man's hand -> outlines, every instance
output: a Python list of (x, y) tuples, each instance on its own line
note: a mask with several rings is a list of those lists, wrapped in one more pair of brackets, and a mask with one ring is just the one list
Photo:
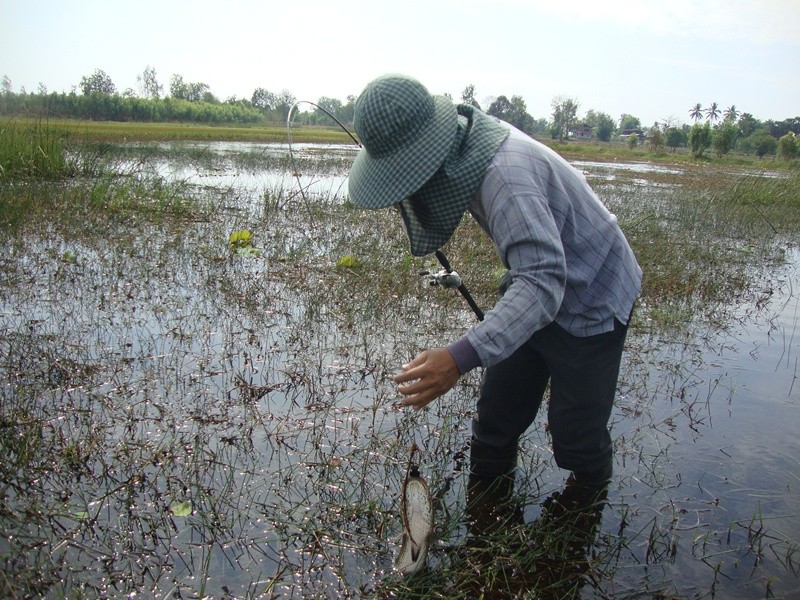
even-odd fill
[(443, 348), (435, 348), (421, 352), (410, 362), (402, 367), (403, 371), (392, 379), (399, 384), (409, 383), (399, 387), (397, 391), (405, 397), (401, 401), (401, 405), (410, 406), (416, 410), (420, 410), (434, 400), (447, 392), (455, 385), (461, 374), (455, 362), (447, 349)]

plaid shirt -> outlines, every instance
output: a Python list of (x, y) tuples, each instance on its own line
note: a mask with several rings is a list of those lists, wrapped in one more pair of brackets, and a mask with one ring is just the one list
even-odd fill
[(480, 365), (488, 367), (509, 356), (536, 332), (554, 321), (574, 336), (582, 337), (613, 331), (615, 319), (626, 324), (641, 287), (642, 271), (613, 214), (608, 211), (588, 185), (583, 175), (552, 150), (512, 128), (511, 133), (495, 154), (478, 191), (469, 207), (471, 214), (494, 242), (503, 263), (510, 271), (512, 283), (492, 310), (460, 340), (448, 347), (462, 373)]

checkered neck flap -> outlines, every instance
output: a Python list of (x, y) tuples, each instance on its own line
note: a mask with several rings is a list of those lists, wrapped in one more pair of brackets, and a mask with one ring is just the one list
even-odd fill
[(493, 156), (510, 131), (497, 120), (468, 105), (458, 105), (458, 129), (448, 155), (443, 164), (423, 186), (409, 197), (399, 203), (410, 242), (411, 253), (416, 256), (423, 256), (436, 250), (449, 240), (458, 225), (472, 198), (477, 191)]

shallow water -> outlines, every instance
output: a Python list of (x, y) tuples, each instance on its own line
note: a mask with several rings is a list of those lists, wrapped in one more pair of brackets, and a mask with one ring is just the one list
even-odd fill
[[(389, 375), (419, 348), (449, 342), (474, 320), (466, 306), (456, 318), (436, 290), (412, 297), (386, 297), (357, 273), (332, 269), (331, 241), (359, 233), (357, 224), (317, 223), (314, 230), (292, 209), (265, 208), (264, 194), (282, 193), (286, 207), (300, 188), (287, 166), (285, 144), (197, 144), (188, 160), (183, 149), (164, 145), (147, 160), (149, 170), (221, 196), (217, 221), (186, 226), (178, 237), (152, 231), (132, 238), (123, 223), (94, 240), (74, 241), (41, 230), (24, 248), (4, 248), (0, 325), (3, 336), (3, 410), (16, 405), (16, 390), (35, 388), (34, 407), (26, 407), (56, 446), (77, 453), (69, 469), (54, 472), (44, 459), (41, 477), (5, 494), (10, 514), (21, 514), (30, 501), (43, 514), (58, 515), (52, 531), (23, 524), (13, 535), (43, 538), (32, 557), (67, 566), (59, 573), (65, 591), (85, 585), (163, 596), (176, 592), (242, 596), (268, 590), (290, 597), (356, 595), (389, 581), (399, 528), (397, 500), (409, 444), (416, 442), (424, 449), (423, 473), (440, 501), (431, 566), (446, 564), (448, 549), (463, 544), (464, 456), (478, 376), (469, 378), (435, 409), (417, 415), (396, 410)], [(597, 594), (629, 598), (638, 593), (751, 598), (770, 590), (786, 597), (797, 587), (795, 542), (800, 538), (800, 449), (799, 314), (800, 251), (794, 241), (777, 241), (785, 247), (784, 260), (756, 279), (760, 285), (724, 309), (724, 327), (700, 323), (684, 331), (657, 331), (644, 322), (630, 332), (613, 423), (617, 462), (598, 546), (617, 548), (617, 558), (606, 558)], [(565, 475), (553, 465), (542, 415), (523, 441), (518, 488), (526, 498), (526, 520), (535, 520), (542, 499), (562, 486)], [(340, 204), (351, 147), (297, 146), (301, 180), (312, 200)], [(245, 259), (228, 253), (227, 234), (256, 219), (265, 253)], [(577, 165), (608, 194), (632, 183), (630, 175), (609, 178), (609, 165), (584, 162)], [(640, 187), (649, 173), (674, 174), (669, 169), (624, 167)], [(14, 564), (12, 540), (3, 539), (0, 552), (7, 567)], [(172, 507), (190, 501), (190, 516), (171, 515)], [(61, 260), (67, 249), (79, 257), (74, 265)], [(113, 565), (110, 576), (96, 575), (101, 565)], [(348, 319), (347, 303), (360, 309)]]
[[(231, 189), (257, 196), (280, 190), (285, 194), (297, 193), (302, 189), (305, 193), (323, 195), (342, 199), (347, 191), (345, 186), (347, 170), (358, 149), (355, 145), (331, 145), (240, 142), (179, 142), (161, 142), (156, 144), (129, 144), (131, 148), (145, 148), (155, 154), (148, 161), (148, 166), (157, 174), (171, 180), (183, 181), (191, 185), (214, 188)], [(139, 163), (136, 158), (126, 163), (131, 168)]]
[[(653, 429), (636, 446), (637, 459), (626, 461), (626, 444), (622, 444), (621, 486), (611, 494), (611, 507), (618, 510), (644, 502), (663, 522), (656, 521), (660, 533), (674, 546), (675, 557), (660, 569), (651, 565), (648, 577), (679, 594), (711, 588), (715, 578), (722, 597), (750, 598), (762, 595), (771, 576), (776, 597), (789, 597), (797, 587), (796, 576), (777, 569), (760, 574), (756, 567), (786, 558), (792, 542), (800, 539), (800, 444), (796, 435), (800, 424), (800, 297), (795, 283), (800, 280), (800, 249), (790, 246), (786, 252), (786, 263), (767, 278), (762, 288), (733, 311), (732, 318), (725, 330), (699, 328), (685, 340), (648, 340), (634, 333), (628, 352), (634, 356), (638, 349), (650, 346), (652, 354), (640, 364), (632, 357), (622, 375), (621, 406), (625, 409), (627, 397), (645, 391), (649, 404), (647, 418)], [(624, 412), (615, 432), (620, 440), (641, 424), (632, 411)], [(736, 556), (737, 540), (751, 552)], [(618, 523), (611, 512), (611, 530)]]

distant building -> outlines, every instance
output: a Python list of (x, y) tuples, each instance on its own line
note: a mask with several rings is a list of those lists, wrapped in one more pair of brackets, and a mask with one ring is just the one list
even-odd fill
[(593, 136), (593, 128), (587, 124), (582, 124), (570, 132), (570, 137), (576, 140), (591, 140)]
[(643, 130), (639, 129), (624, 129), (619, 135), (620, 141), (627, 141), (630, 136), (635, 135), (639, 138), (639, 142), (643, 142), (645, 137)]

